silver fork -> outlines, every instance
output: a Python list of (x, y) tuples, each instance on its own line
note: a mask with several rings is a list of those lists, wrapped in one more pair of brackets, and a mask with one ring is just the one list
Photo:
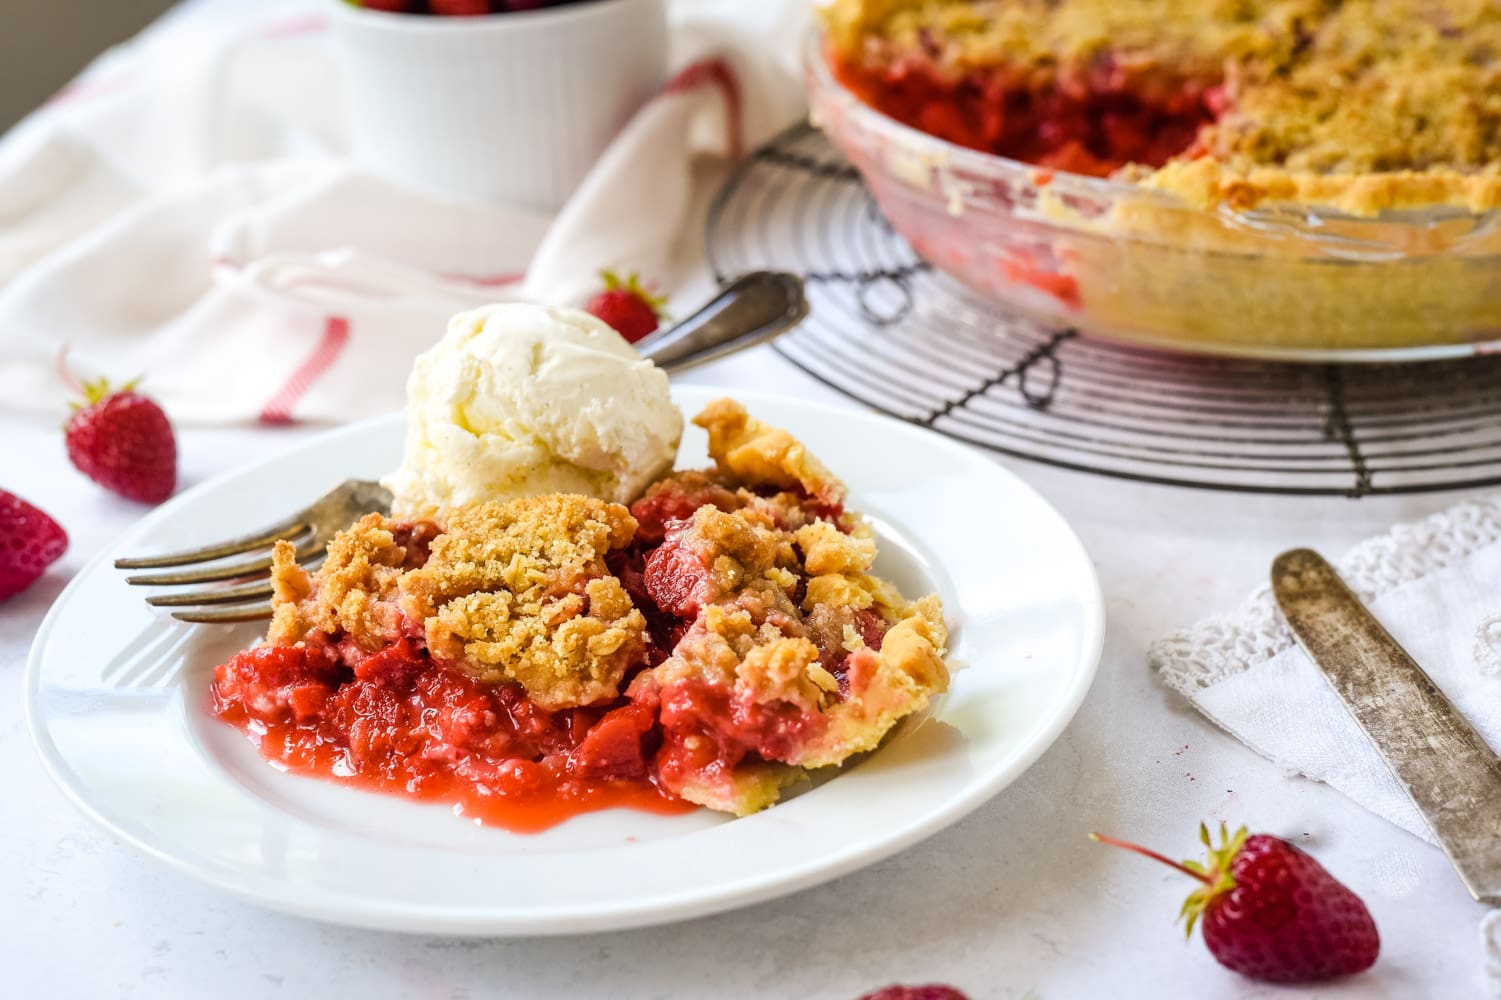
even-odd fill
[[(295, 542), (297, 562), (307, 565), (321, 558), (331, 537), (371, 511), (389, 515), (392, 498), (388, 490), (374, 482), (353, 480), (344, 482), (290, 518), (251, 534), (190, 550), (153, 556), (116, 559), (115, 567), (124, 570), (169, 569), (177, 571), (128, 576), (126, 582), (133, 585), (172, 587), (257, 578), (237, 585), (147, 596), (149, 606), (186, 609), (172, 612), (173, 617), (185, 622), (223, 624), (260, 620), (271, 617), (270, 553), (237, 562), (219, 562), (229, 557), (267, 549), (280, 539)], [(206, 568), (181, 570), (175, 568), (215, 562)]]
[[(309, 566), (323, 558), (330, 538), (367, 513), (390, 514), (392, 495), (376, 482), (351, 480), (343, 483), (288, 519), (247, 535), (185, 551), (115, 560), (115, 567), (124, 570), (173, 570), (128, 576), (127, 584), (167, 588), (238, 581), (233, 585), (151, 595), (145, 600), (154, 607), (173, 608), (172, 617), (188, 623), (225, 624), (262, 620), (272, 616), (269, 548), (280, 539), (294, 542), (298, 563)], [(640, 352), (671, 374), (770, 340), (801, 321), (809, 312), (800, 277), (780, 272), (751, 272), (725, 287), (713, 300), (680, 323), (645, 338), (636, 345)], [(262, 555), (230, 563), (222, 560), (262, 550)]]

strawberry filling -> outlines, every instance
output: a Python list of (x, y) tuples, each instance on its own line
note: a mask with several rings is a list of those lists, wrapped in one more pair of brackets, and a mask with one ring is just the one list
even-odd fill
[(665, 785), (682, 788), (685, 784), (714, 784), (728, 779), (737, 766), (748, 760), (793, 760), (798, 749), (823, 731), (824, 718), (785, 702), (764, 703), (737, 696), (723, 687), (689, 679), (669, 686), (661, 692), (660, 719), (663, 731), (663, 746), (657, 758), (657, 767)]
[(667, 540), (646, 557), (642, 581), (646, 593), (659, 610), (677, 618), (693, 619), (704, 604), (712, 600), (714, 591), (709, 567), (703, 556), (683, 544), (682, 537), (689, 524), (685, 521), (670, 521), (667, 528)]
[[(755, 701), (729, 685), (688, 678), (666, 686), (628, 683), (636, 674), (673, 656), (709, 655), (681, 643), (708, 604), (725, 599), (711, 569), (717, 554), (703, 538), (689, 537), (692, 512), (705, 503), (735, 510), (747, 501), (715, 484), (672, 484), (636, 502), (641, 528), (633, 545), (608, 555), (608, 566), (646, 619), (651, 640), (641, 663), (628, 670), (620, 698), (601, 704), (550, 711), (532, 702), (517, 683), (487, 683), (428, 652), (423, 621), (409, 619), (392, 606), (391, 630), (401, 637), (373, 651), (350, 635), (314, 633), (296, 646), (263, 645), (241, 652), (217, 668), (212, 690), (214, 712), (247, 733), (266, 756), (288, 770), (448, 804), (460, 814), (517, 831), (537, 831), (584, 812), (620, 805), (666, 813), (690, 808), (669, 789), (725, 787), (740, 767), (766, 760), (789, 760), (826, 725), (822, 715), (785, 701)], [(822, 608), (800, 622), (783, 610), (759, 608), (760, 619), (789, 635), (808, 634), (820, 648), (821, 660), (848, 693), (862, 654), (880, 648), (887, 623), (872, 611)], [(392, 528), (413, 567), (424, 563), (437, 527), (422, 521)], [(842, 507), (788, 494), (806, 518), (842, 519)], [(851, 626), (869, 648), (852, 654), (843, 647)], [(807, 582), (800, 577), (790, 597), (800, 602)], [(585, 581), (565, 581), (565, 590), (582, 592)]]
[(451, 666), (435, 661), (412, 639), (403, 639), (346, 667), (347, 646), (337, 643), (258, 647), (238, 654), (217, 669), (213, 689), (215, 713), (249, 733), (265, 755), (295, 772), (315, 774), (452, 805), (457, 813), (524, 833), (544, 829), (577, 813), (618, 806), (670, 813), (688, 808), (658, 787), (646, 764), (656, 739), (654, 714), (630, 704), (545, 711), (526, 698), (519, 686), (486, 684)]
[(1131, 163), (1157, 167), (1191, 148), (1200, 129), (1223, 112), (1223, 94), (1217, 87), (1192, 80), (1162, 80), (1132, 72), (1104, 56), (1079, 78), (1041, 83), (998, 69), (971, 72), (956, 78), (925, 59), (909, 58), (876, 68), (835, 56), (830, 64), (841, 83), (871, 106), (902, 123), (961, 146), (1064, 171), (1104, 177)]

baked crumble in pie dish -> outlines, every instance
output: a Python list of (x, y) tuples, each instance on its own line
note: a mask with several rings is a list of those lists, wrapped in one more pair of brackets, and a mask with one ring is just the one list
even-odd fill
[(1476, 344), (1501, 338), (1501, 4), (1488, 0), (896, 0), (832, 0), (806, 59), (815, 119), (860, 169), (889, 219), (921, 255), (991, 298), (1092, 334), (1234, 353), (1298, 356)]
[(370, 514), (335, 538), (322, 565), (311, 574), (296, 563), (290, 544), (278, 545), (273, 572), (275, 614), (266, 640), (217, 667), (213, 684), (214, 712), (245, 731), (279, 766), (453, 805), (462, 814), (516, 830), (540, 830), (578, 813), (621, 805), (672, 813), (696, 804), (741, 815), (765, 808), (808, 773), (875, 748), (896, 723), (948, 688), (945, 624), (936, 596), (910, 601), (871, 570), (877, 551), (869, 524), (845, 506), (845, 486), (786, 431), (761, 423), (732, 400), (712, 402), (694, 421), (708, 431), (712, 469), (669, 473), (629, 507), (567, 493), (445, 510), (436, 521), (403, 522)]

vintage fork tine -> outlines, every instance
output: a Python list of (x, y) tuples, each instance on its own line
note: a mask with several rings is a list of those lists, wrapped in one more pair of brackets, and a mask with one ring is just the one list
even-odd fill
[(117, 569), (144, 569), (167, 568), (204, 562), (265, 547), (280, 539), (289, 539), (309, 529), (308, 511), (304, 511), (284, 521), (255, 533), (203, 547), (155, 556), (117, 559), (114, 564)]
[(243, 606), (223, 609), (179, 611), (172, 613), (172, 617), (183, 622), (199, 624), (231, 624), (269, 619), (273, 616), (273, 610), (270, 604)]
[(235, 587), (213, 588), (175, 593), (154, 595), (146, 598), (148, 604), (157, 607), (189, 608), (193, 606), (242, 603), (273, 596), (273, 586), (268, 580)]
[[(272, 557), (268, 555), (254, 560), (198, 570), (126, 577), (126, 583), (133, 585), (158, 586), (172, 586), (220, 581), (256, 575), (268, 571), (272, 564)], [(323, 552), (326, 545), (326, 540), (316, 536), (296, 548), (296, 558), (297, 562), (306, 562)]]

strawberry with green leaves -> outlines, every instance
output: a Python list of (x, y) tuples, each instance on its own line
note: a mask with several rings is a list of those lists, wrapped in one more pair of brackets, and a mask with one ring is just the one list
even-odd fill
[(172, 426), (160, 405), (135, 391), (135, 380), (115, 391), (104, 378), (79, 385), (85, 401), (74, 404), (75, 411), (65, 427), (66, 450), (72, 463), (89, 478), (121, 496), (141, 502), (160, 503), (175, 492), (177, 472), (177, 444)]
[(1372, 916), (1357, 895), (1330, 875), (1315, 859), (1287, 841), (1267, 834), (1248, 835), (1244, 826), (1232, 836), (1221, 823), (1219, 847), (1213, 845), (1207, 827), (1201, 824), (1199, 837), (1208, 850), (1207, 861), (1176, 862), (1148, 849), (1098, 834), (1090, 834), (1097, 841), (1128, 849), (1163, 863), (1201, 882), (1181, 908), (1188, 936), (1202, 918), (1203, 937), (1211, 953), (1223, 965), (1250, 978), (1271, 982), (1300, 982), (1330, 979), (1361, 972), (1376, 962), (1380, 939)]
[(642, 285), (637, 274), (633, 273), (623, 280), (614, 272), (606, 271), (602, 273), (605, 288), (593, 296), (585, 305), (585, 310), (609, 325), (630, 343), (636, 343), (657, 330), (664, 315), (665, 297), (655, 295)]

